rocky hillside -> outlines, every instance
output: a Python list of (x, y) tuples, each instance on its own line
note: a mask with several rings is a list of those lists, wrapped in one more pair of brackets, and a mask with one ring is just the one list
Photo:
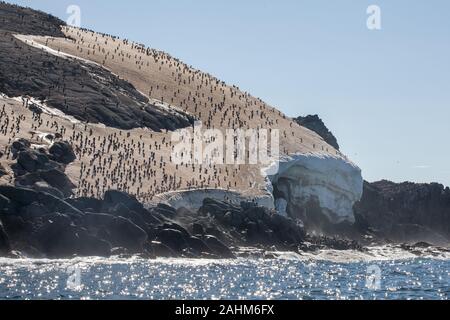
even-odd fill
[(30, 46), (16, 38), (16, 34), (64, 37), (60, 27), (66, 24), (60, 20), (44, 13), (3, 3), (0, 3), (0, 50), (2, 54), (0, 58), (0, 92), (10, 97), (19, 97), (26, 96), (33, 97), (53, 108), (73, 117), (78, 120), (93, 123), (99, 123), (112, 127), (124, 129), (130, 129), (140, 127), (148, 127), (155, 131), (163, 129), (172, 130), (189, 126), (194, 121), (192, 117), (174, 110), (169, 110), (150, 104), (149, 99), (136, 90), (134, 86), (118, 77), (99, 65), (59, 55), (53, 55), (36, 48)]

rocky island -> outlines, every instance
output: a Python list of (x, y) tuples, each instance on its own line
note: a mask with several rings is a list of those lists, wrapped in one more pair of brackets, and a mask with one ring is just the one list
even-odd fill
[[(450, 242), (450, 190), (439, 184), (394, 183), (386, 181), (371, 183), (363, 181), (361, 170), (340, 152), (337, 140), (317, 115), (291, 119), (263, 101), (208, 74), (195, 69), (163, 52), (117, 37), (68, 26), (62, 21), (45, 13), (0, 2), (0, 9), (0, 129), (0, 256), (46, 258), (66, 258), (81, 256), (140, 255), (144, 257), (229, 258), (254, 253), (268, 258), (278, 251), (307, 252), (324, 248), (364, 250), (364, 246), (387, 243), (424, 247), (435, 245), (446, 251)], [(265, 164), (234, 163), (210, 164), (174, 163), (172, 133), (182, 130), (195, 135), (195, 124), (198, 120), (208, 129), (261, 129), (279, 131), (279, 154), (274, 172)]]

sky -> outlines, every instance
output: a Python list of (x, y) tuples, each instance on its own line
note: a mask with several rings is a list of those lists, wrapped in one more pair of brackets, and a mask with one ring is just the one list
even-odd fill
[[(129, 39), (166, 52), (201, 70), (209, 73), (258, 97), (292, 117), (317, 113), (337, 138), (343, 151), (361, 168), (365, 179), (371, 181), (386, 179), (394, 181), (438, 182), (450, 187), (450, 0), (282, 0), (278, 1), (258, 0), (131, 0), (127, 1), (81, 0), (18, 0), (10, 2), (49, 12), (66, 21), (70, 15), (66, 12), (69, 5), (78, 5), (81, 11), (81, 26), (87, 28)], [(367, 9), (371, 4), (380, 7), (381, 30), (370, 30), (367, 26)]]

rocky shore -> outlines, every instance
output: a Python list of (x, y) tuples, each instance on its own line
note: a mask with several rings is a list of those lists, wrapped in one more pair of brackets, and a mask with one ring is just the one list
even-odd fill
[(122, 192), (113, 190), (106, 192), (103, 200), (88, 198), (74, 198), (64, 200), (48, 193), (21, 187), (0, 186), (1, 202), (0, 218), (1, 222), (0, 235), (0, 251), (2, 255), (55, 258), (64, 258), (76, 256), (101, 256), (139, 254), (148, 257), (233, 258), (239, 247), (250, 247), (278, 251), (314, 250), (319, 248), (332, 247), (339, 249), (360, 248), (355, 242), (321, 237), (309, 237), (299, 224), (268, 209), (249, 203), (243, 203), (239, 206), (206, 198), (202, 206), (196, 213), (183, 208), (177, 210), (164, 204), (146, 208), (132, 196)]
[(319, 248), (326, 246), (345, 248), (357, 248), (358, 244), (348, 241), (308, 236), (302, 224), (289, 218), (280, 215), (275, 211), (247, 201), (237, 205), (206, 198), (200, 208), (194, 211), (184, 208), (175, 209), (163, 203), (146, 207), (133, 196), (121, 191), (111, 190), (105, 193), (103, 199), (89, 198), (74, 198), (72, 190), (75, 186), (65, 174), (65, 167), (77, 158), (70, 144), (54, 137), (48, 137), (55, 140), (49, 148), (34, 148), (28, 140), (20, 139), (13, 142), (10, 147), (13, 162), (10, 166), (14, 173), (14, 185), (0, 185), (0, 255), (57, 258), (77, 256), (104, 256), (130, 254), (140, 254), (146, 257), (186, 257), (233, 258), (238, 247), (253, 247), (262, 249), (294, 251)]
[[(423, 247), (430, 243), (444, 246), (448, 245), (449, 224), (449, 190), (437, 185), (394, 184), (386, 181), (372, 184), (366, 183), (362, 200), (355, 207), (356, 224), (333, 225), (312, 203), (304, 220), (282, 216), (277, 211), (249, 202), (242, 201), (239, 205), (207, 198), (197, 211), (182, 207), (177, 209), (163, 203), (146, 206), (127, 193), (115, 190), (108, 190), (101, 199), (83, 197), (75, 199), (72, 192), (74, 185), (64, 173), (65, 167), (75, 159), (75, 155), (69, 143), (57, 138), (50, 148), (33, 148), (28, 140), (22, 139), (11, 143), (11, 153), (15, 162), (10, 167), (14, 171), (15, 185), (0, 185), (0, 256), (44, 258), (68, 258), (76, 256), (140, 255), (144, 257), (233, 258), (237, 255), (253, 253), (269, 257), (265, 252), (281, 251), (300, 252), (324, 249), (347, 250), (364, 250), (364, 245), (388, 243), (404, 243), (413, 250), (415, 241)], [(239, 248), (253, 248), (243, 251)]]
[[(324, 249), (347, 250), (364, 250), (365, 246), (380, 244), (401, 244), (410, 249), (432, 245), (448, 247), (450, 240), (450, 189), (438, 184), (393, 183), (388, 181), (362, 184), (361, 170), (340, 154), (337, 139), (317, 115), (291, 119), (250, 95), (189, 67), (163, 53), (114, 37), (81, 30), (62, 29), (64, 22), (45, 13), (0, 2), (0, 48), (4, 54), (0, 56), (0, 98), (7, 102), (0, 106), (0, 256), (41, 258), (69, 258), (75, 256), (141, 255), (145, 257), (228, 258), (255, 253), (268, 257), (275, 251), (308, 252)], [(192, 126), (194, 119), (202, 120), (208, 128), (280, 128), (284, 158), (277, 173), (266, 182), (259, 166), (238, 167), (232, 165), (210, 169), (186, 165), (174, 165), (171, 155), (173, 149), (168, 132)], [(233, 203), (217, 200), (213, 192), (205, 193), (206, 188), (217, 191), (230, 190), (243, 197)], [(157, 196), (175, 192), (183, 206), (172, 207)], [(256, 204), (257, 197), (264, 197), (266, 207)], [(58, 43), (67, 51), (49, 48)], [(65, 56), (73, 49), (78, 58)], [(47, 36), (36, 41), (30, 36)], [(179, 107), (167, 108), (168, 101)], [(193, 191), (190, 199), (186, 195), (185, 190)], [(200, 199), (195, 207), (188, 204)], [(94, 62), (100, 55), (103, 61)]]

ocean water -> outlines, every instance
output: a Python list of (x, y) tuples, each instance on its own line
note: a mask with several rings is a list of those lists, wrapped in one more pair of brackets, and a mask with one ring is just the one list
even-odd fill
[(319, 254), (310, 255), (280, 254), (277, 259), (241, 258), (234, 260), (198, 260), (166, 259), (148, 260), (135, 257), (126, 259), (79, 258), (68, 260), (22, 260), (0, 259), (0, 299), (432, 299), (447, 300), (450, 296), (450, 258), (444, 254), (435, 254), (423, 257), (378, 248), (369, 254), (347, 251), (324, 251)]

